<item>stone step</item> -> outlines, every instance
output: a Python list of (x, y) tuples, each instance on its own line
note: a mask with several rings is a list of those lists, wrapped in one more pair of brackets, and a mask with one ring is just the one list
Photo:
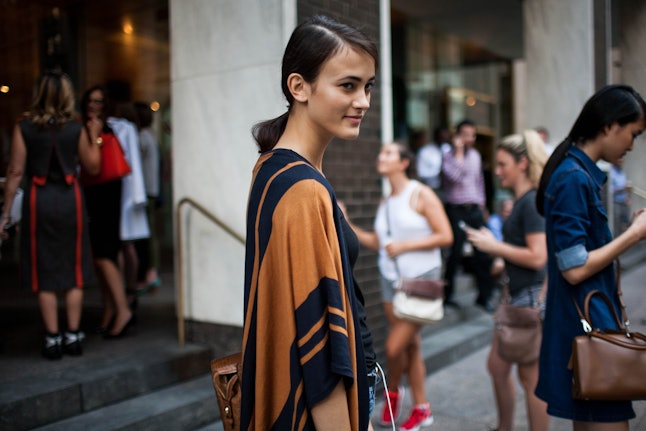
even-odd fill
[(493, 319), (491, 315), (484, 313), (480, 314), (462, 322), (422, 338), (422, 353), (425, 362), (427, 374), (433, 373), (446, 366), (451, 364), (485, 345), (489, 344), (491, 340), (493, 328)]
[[(449, 309), (442, 321), (436, 324), (425, 327), (422, 333), (422, 352), (426, 368), (427, 374), (431, 374), (455, 362), (473, 352), (490, 343), (493, 329), (493, 319), (491, 315), (483, 312), (478, 308), (473, 306), (464, 306), (458, 310)], [(219, 419), (207, 425), (192, 429), (196, 431), (223, 431), (222, 423)], [(213, 393), (213, 398), (217, 407), (217, 401)], [(457, 297), (462, 302), (464, 298)]]
[[(13, 379), (9, 377), (0, 384), (0, 429), (26, 430), (86, 413), (161, 388), (194, 378), (207, 372), (212, 355), (211, 350), (203, 346), (189, 345), (182, 347), (165, 339), (161, 340), (142, 339), (139, 346), (133, 346), (129, 343), (113, 344), (112, 355), (99, 357), (92, 362), (79, 358), (77, 367), (64, 366), (64, 361), (73, 361), (78, 358), (65, 357), (61, 362), (61, 368), (51, 368), (51, 364), (46, 363), (41, 371), (35, 367), (32, 374)], [(123, 353), (122, 348), (129, 348)]]
[(216, 420), (219, 416), (215, 395), (210, 375), (202, 376), (111, 405), (64, 420), (35, 429), (41, 431), (131, 431), (189, 430), (204, 426)]

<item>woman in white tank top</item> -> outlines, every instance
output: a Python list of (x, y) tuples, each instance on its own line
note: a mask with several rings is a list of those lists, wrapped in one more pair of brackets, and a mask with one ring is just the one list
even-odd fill
[(386, 401), (379, 421), (384, 425), (390, 425), (391, 420), (397, 420), (404, 394), (400, 383), (404, 370), (408, 370), (408, 376), (414, 407), (408, 419), (400, 425), (400, 430), (411, 430), (430, 425), (433, 420), (430, 405), (426, 400), (424, 386), (426, 372), (421, 352), (420, 324), (399, 319), (393, 314), (392, 299), (398, 275), (408, 277), (430, 276), (441, 278), (441, 248), (451, 245), (453, 238), (451, 227), (441, 202), (432, 189), (409, 177), (415, 165), (412, 152), (404, 144), (390, 143), (382, 147), (377, 160), (377, 172), (389, 181), (391, 193), (379, 206), (373, 231), (364, 230), (349, 222), (362, 245), (379, 251), (379, 265), (384, 312), (391, 325), (385, 347), (389, 374), (385, 394), (390, 400), (392, 415)]

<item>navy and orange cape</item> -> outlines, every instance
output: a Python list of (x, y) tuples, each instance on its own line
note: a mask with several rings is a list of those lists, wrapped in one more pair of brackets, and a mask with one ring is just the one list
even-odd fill
[(248, 203), (245, 278), (241, 430), (315, 430), (310, 408), (328, 396), (342, 378), (345, 383), (352, 431), (367, 430), (369, 419), (366, 371), (352, 275), (341, 226), (341, 215), (331, 186), (321, 173), (295, 152), (282, 148), (261, 155), (253, 171), (253, 179)]

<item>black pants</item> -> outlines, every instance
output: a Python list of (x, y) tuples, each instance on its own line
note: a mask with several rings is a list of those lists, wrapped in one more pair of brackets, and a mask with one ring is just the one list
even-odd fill
[(459, 222), (463, 221), (468, 225), (474, 228), (481, 228), (484, 224), (484, 218), (482, 210), (476, 205), (461, 205), (445, 204), (446, 212), (451, 224), (454, 237), (454, 241), (449, 251), (445, 267), (445, 279), (447, 283), (445, 287), (445, 299), (453, 300), (455, 276), (458, 267), (461, 263), (465, 271), (474, 275), (479, 293), (476, 303), (482, 305), (487, 304), (491, 296), (494, 283), (491, 273), (492, 259), (488, 254), (480, 252), (474, 247), (471, 256), (463, 256), (463, 249), (467, 234), (459, 226)]

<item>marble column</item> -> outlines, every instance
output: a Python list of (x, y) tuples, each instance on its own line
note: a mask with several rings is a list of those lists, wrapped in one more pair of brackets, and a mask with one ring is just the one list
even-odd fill
[[(170, 0), (171, 14), (171, 54), (173, 192), (174, 208), (184, 198), (191, 198), (242, 238), (245, 234), (246, 202), (253, 166), (257, 158), (257, 148), (250, 131), (254, 123), (281, 115), (287, 109), (280, 89), (280, 64), (286, 40), (295, 25), (296, 0)], [(175, 248), (176, 257), (181, 247), (182, 259), (176, 262), (177, 285), (183, 284), (183, 311), (186, 320), (242, 326), (243, 307), (244, 247), (236, 238), (187, 204), (179, 216), (183, 240)]]
[(521, 128), (543, 126), (550, 130), (550, 142), (557, 145), (565, 137), (584, 103), (594, 91), (593, 24), (593, 8), (592, 1), (534, 0), (524, 0), (524, 39), (526, 82), (525, 112), (518, 117), (524, 117), (525, 124), (517, 124)]
[[(646, 99), (646, 58), (644, 57), (646, 44), (646, 4), (641, 0), (622, 0), (619, 4), (619, 15), (617, 20), (619, 27), (619, 50), (620, 54), (619, 65), (620, 74), (618, 81), (632, 86)], [(644, 167), (646, 160), (646, 137), (643, 133), (635, 142), (632, 152), (626, 158), (624, 167), (628, 178), (635, 185), (632, 202), (633, 209), (646, 207), (646, 171)]]

